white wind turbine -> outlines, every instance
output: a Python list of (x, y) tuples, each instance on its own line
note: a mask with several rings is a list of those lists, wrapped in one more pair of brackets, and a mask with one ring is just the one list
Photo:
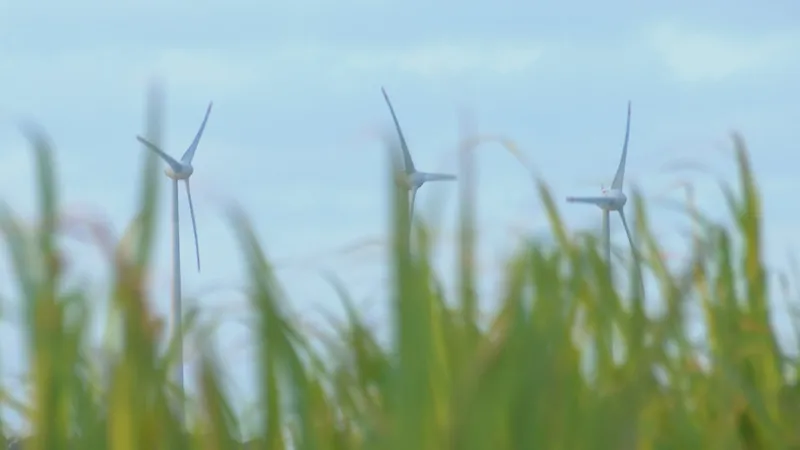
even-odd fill
[(627, 201), (627, 197), (622, 190), (623, 185), (630, 129), (631, 109), (631, 103), (629, 100), (628, 104), (626, 130), (625, 135), (621, 158), (614, 178), (611, 185), (610, 189), (601, 188), (603, 194), (599, 196), (583, 197), (567, 197), (567, 202), (594, 204), (603, 210), (603, 228), (604, 246), (606, 261), (610, 262), (610, 240), (609, 217), (611, 211), (618, 212), (627, 235), (631, 248), (635, 247), (632, 238), (625, 216), (623, 209)]
[[(197, 266), (198, 272), (200, 271), (200, 258), (197, 232), (190, 187), (189, 179), (194, 170), (192, 162), (212, 108), (214, 102), (210, 102), (208, 106), (203, 120), (191, 144), (182, 156), (180, 160), (176, 160), (152, 143), (138, 135), (136, 139), (164, 160), (169, 167), (165, 170), (166, 175), (173, 180), (172, 188), (172, 307), (173, 335), (179, 340), (177, 346), (177, 364), (175, 377), (181, 396), (184, 392), (182, 325), (181, 286), (178, 191), (178, 186), (180, 179), (185, 182), (191, 216), (195, 242)], [(180, 404), (180, 413), (183, 418), (183, 402), (181, 398)]]
[(416, 194), (418, 190), (424, 183), (432, 181), (449, 181), (456, 180), (456, 176), (451, 174), (429, 173), (417, 171), (412, 160), (407, 144), (397, 118), (389, 98), (384, 88), (382, 87), (382, 92), (391, 114), (397, 131), (403, 153), (404, 167), (404, 177), (399, 181), (403, 186), (410, 191), (410, 207), (409, 218), (413, 217), (414, 207)]

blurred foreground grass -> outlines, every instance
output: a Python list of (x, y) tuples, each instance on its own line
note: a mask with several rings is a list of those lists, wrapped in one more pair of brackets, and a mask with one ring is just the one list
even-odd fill
[[(329, 278), (347, 307), (348, 320), (337, 325), (338, 338), (326, 341), (324, 353), (293, 325), (283, 297), (261, 246), (242, 212), (232, 208), (229, 215), (249, 271), (249, 298), (256, 331), (259, 406), (254, 414), (261, 425), (243, 436), (243, 418), (233, 413), (236, 400), (224, 393), (219, 368), (223, 362), (204, 341), (196, 343), (202, 350), (197, 398), (190, 399), (190, 429), (184, 433), (173, 407), (176, 394), (168, 379), (170, 354), (160, 351), (164, 335), (160, 320), (148, 308), (145, 286), (156, 227), (165, 227), (154, 214), (161, 173), (153, 156), (147, 156), (135, 240), (124, 252), (97, 232), (97, 241), (113, 267), (114, 285), (107, 299), (90, 298), (88, 293), (64, 287), (64, 259), (56, 239), (61, 230), (57, 183), (49, 146), (41, 135), (32, 133), (40, 200), (40, 225), (34, 231), (21, 225), (22, 220), (3, 207), (0, 218), (24, 311), (30, 367), (30, 402), (16, 402), (16, 393), (3, 392), (4, 406), (19, 409), (30, 427), (25, 449), (234, 449), (247, 439), (250, 448), (442, 450), (607, 449), (800, 449), (800, 400), (794, 360), (782, 355), (769, 320), (767, 276), (762, 259), (759, 195), (750, 172), (743, 143), (734, 138), (739, 166), (739, 187), (726, 191), (734, 226), (725, 227), (694, 217), (703, 229), (695, 238), (693, 256), (679, 271), (669, 270), (658, 245), (649, 232), (643, 201), (634, 195), (638, 257), (626, 269), (628, 283), (613, 283), (595, 238), (568, 233), (545, 186), (536, 185), (551, 224), (555, 245), (521, 241), (514, 256), (507, 261), (504, 293), (489, 323), (478, 319), (471, 191), (461, 197), (458, 298), (445, 299), (430, 265), (431, 237), (421, 225), (408, 234), (407, 195), (392, 183), (391, 326), (394, 335), (390, 347), (378, 345), (374, 330), (367, 327), (334, 277)], [(121, 315), (118, 350), (100, 363), (86, 336), (90, 314), (98, 301), (109, 301)], [(690, 338), (686, 314), (688, 306), (701, 307), (706, 336), (701, 342)], [(645, 314), (641, 276), (646, 273), (653, 278), (648, 302), (660, 301), (664, 312), (656, 317)], [(151, 141), (160, 142), (159, 120), (152, 120), (146, 132)], [(470, 151), (464, 151), (462, 173), (470, 170)], [(97, 374), (98, 363), (104, 366), (104, 377)]]

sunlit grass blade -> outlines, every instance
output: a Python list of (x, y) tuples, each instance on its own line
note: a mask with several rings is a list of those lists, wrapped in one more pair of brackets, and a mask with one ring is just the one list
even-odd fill
[[(439, 448), (434, 427), (433, 406), (431, 395), (431, 366), (433, 362), (432, 307), (429, 291), (429, 281), (423, 277), (410, 247), (408, 228), (409, 216), (405, 190), (396, 183), (390, 183), (391, 226), (390, 233), (394, 244), (389, 263), (393, 274), (391, 308), (393, 319), (391, 325), (394, 329), (394, 353), (397, 359), (397, 367), (392, 376), (391, 396), (389, 400), (390, 422), (385, 448), (403, 449), (412, 448), (422, 450)], [(396, 156), (401, 153), (393, 144), (389, 144), (389, 180), (393, 179), (400, 170), (401, 165)]]
[[(299, 448), (312, 450), (325, 447), (326, 443), (319, 440), (314, 429), (315, 418), (311, 406), (311, 395), (312, 383), (304, 366), (304, 362), (294, 343), (302, 340), (299, 334), (292, 328), (281, 307), (270, 267), (262, 250), (248, 222), (240, 212), (234, 211), (231, 218), (248, 262), (251, 284), (253, 305), (260, 318), (259, 331), (264, 352), (270, 364), (264, 369), (264, 387), (277, 386), (286, 390), (292, 406), (292, 415), (296, 421), (297, 427), (296, 441)], [(266, 430), (268, 439), (281, 439), (276, 437), (271, 437), (269, 433), (276, 433), (275, 427), (281, 428), (282, 422), (272, 422), (267, 417), (267, 426), (274, 428)], [(277, 389), (273, 392), (265, 392), (266, 399), (276, 394)], [(281, 408), (279, 403), (274, 409)], [(407, 229), (402, 233), (407, 235)], [(298, 345), (307, 349), (307, 346)]]
[[(153, 151), (143, 151), (143, 156), (145, 160), (142, 171), (142, 181), (137, 216), (137, 232), (136, 258), (137, 268), (147, 267), (152, 257), (153, 245), (155, 234), (159, 201), (160, 184), (158, 181), (160, 160)], [(161, 85), (157, 82), (153, 82), (149, 87), (146, 104), (146, 113), (145, 120), (146, 124), (144, 137), (150, 142), (157, 146), (161, 145), (163, 138), (163, 123), (164, 95)]]
[(233, 413), (221, 388), (218, 370), (219, 365), (212, 356), (205, 353), (201, 361), (200, 378), (201, 395), (203, 400), (203, 407), (206, 417), (200, 422), (204, 424), (202, 429), (203, 441), (202, 448), (208, 450), (224, 450), (236, 448), (239, 443), (235, 435), (239, 434), (234, 431)]
[(477, 306), (476, 285), (476, 253), (477, 237), (475, 228), (476, 220), (476, 200), (477, 178), (475, 173), (474, 152), (478, 144), (470, 139), (469, 133), (474, 126), (469, 117), (462, 116), (460, 122), (461, 134), (459, 138), (458, 157), (460, 167), (459, 198), (458, 243), (458, 275), (460, 306), (463, 317), (462, 321), (466, 333), (461, 344), (470, 349), (475, 343), (475, 333)]
[[(68, 447), (69, 433), (69, 409), (70, 405), (69, 390), (70, 373), (74, 368), (68, 356), (71, 352), (65, 322), (63, 306), (57, 302), (57, 290), (60, 277), (60, 253), (56, 245), (56, 235), (58, 216), (55, 181), (51, 150), (43, 134), (31, 127), (25, 130), (33, 148), (39, 194), (40, 225), (33, 230), (36, 244), (34, 253), (35, 266), (27, 268), (39, 276), (23, 275), (29, 279), (34, 279), (36, 284), (32, 289), (33, 298), (28, 298), (28, 328), (30, 332), (29, 348), (32, 354), (32, 365), (31, 370), (34, 382), (33, 415), (32, 419), (33, 439), (30, 445), (35, 449), (64, 449)], [(25, 245), (20, 241), (15, 245)]]

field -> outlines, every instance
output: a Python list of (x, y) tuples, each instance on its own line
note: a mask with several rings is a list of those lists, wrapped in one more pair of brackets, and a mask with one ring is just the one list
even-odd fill
[[(506, 262), (504, 293), (490, 319), (477, 317), (474, 220), (468, 183), (461, 183), (459, 251), (460, 275), (457, 298), (444, 298), (430, 263), (431, 235), (420, 222), (410, 227), (406, 193), (395, 186), (387, 168), (394, 217), (391, 231), (391, 346), (381, 346), (348, 299), (346, 288), (331, 278), (350, 314), (347, 321), (335, 324), (339, 334), (325, 341), (325, 350), (293, 325), (286, 300), (244, 213), (231, 206), (229, 219), (238, 236), (249, 271), (249, 297), (258, 334), (259, 409), (252, 417), (237, 417), (218, 373), (222, 361), (203, 341), (199, 396), (187, 400), (190, 426), (185, 432), (174, 410), (176, 391), (168, 379), (171, 357), (158, 351), (166, 337), (162, 320), (149, 312), (143, 288), (152, 259), (155, 184), (163, 174), (151, 155), (142, 174), (138, 232), (127, 252), (97, 233), (97, 244), (113, 267), (114, 289), (106, 300), (64, 286), (63, 256), (56, 238), (60, 231), (57, 175), (45, 137), (30, 134), (38, 174), (39, 226), (28, 227), (8, 209), (0, 210), (0, 221), (24, 310), (30, 366), (30, 400), (6, 390), (3, 394), (4, 407), (19, 410), (31, 427), (23, 448), (40, 450), (79, 449), (232, 449), (249, 440), (248, 448), (342, 450), (357, 449), (436, 450), (721, 449), (800, 449), (800, 390), (795, 377), (797, 362), (782, 354), (768, 318), (771, 302), (789, 293), (768, 285), (769, 275), (762, 260), (760, 196), (749, 167), (744, 141), (734, 136), (740, 177), (726, 190), (733, 226), (721, 226), (694, 215), (698, 227), (693, 254), (679, 270), (669, 269), (661, 248), (648, 229), (646, 204), (635, 194), (631, 200), (638, 251), (627, 266), (615, 265), (613, 279), (595, 236), (569, 234), (545, 185), (535, 184), (550, 221), (553, 242), (520, 241), (516, 254)], [(99, 377), (97, 355), (91, 352), (85, 335), (92, 307), (104, 300), (122, 313), (120, 352), (103, 361), (107, 378)], [(689, 307), (701, 310), (706, 336), (701, 342), (687, 333), (686, 312)], [(645, 314), (644, 302), (661, 301), (664, 313), (656, 316)], [(643, 273), (656, 280), (644, 293)], [(260, 424), (245, 432), (244, 421)], [(194, 330), (186, 339), (205, 335)]]

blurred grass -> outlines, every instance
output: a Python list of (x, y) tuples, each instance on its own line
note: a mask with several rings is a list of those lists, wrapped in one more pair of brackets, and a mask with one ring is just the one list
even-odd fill
[[(234, 449), (247, 439), (249, 448), (331, 450), (370, 449), (424, 450), (623, 449), (800, 449), (800, 389), (796, 379), (797, 361), (781, 353), (771, 324), (768, 279), (762, 256), (760, 198), (741, 138), (733, 137), (739, 171), (737, 190), (723, 186), (734, 225), (727, 228), (710, 222), (694, 211), (693, 255), (680, 270), (669, 270), (660, 247), (649, 230), (646, 207), (640, 195), (632, 196), (639, 256), (627, 266), (628, 287), (613, 281), (600, 253), (596, 236), (569, 233), (545, 184), (536, 184), (556, 242), (520, 241), (516, 254), (506, 262), (504, 291), (489, 322), (477, 316), (473, 191), (469, 190), (472, 151), (461, 151), (462, 182), (457, 299), (446, 299), (430, 262), (432, 236), (421, 223), (409, 223), (406, 193), (386, 176), (391, 192), (391, 345), (382, 346), (334, 275), (326, 276), (346, 307), (346, 320), (334, 324), (336, 336), (324, 340), (324, 351), (294, 323), (270, 263), (243, 211), (232, 206), (228, 215), (248, 270), (248, 296), (254, 318), (258, 404), (244, 417), (237, 417), (235, 406), (246, 400), (228, 395), (219, 369), (224, 363), (200, 333), (190, 336), (201, 350), (196, 398), (191, 399), (189, 430), (183, 430), (175, 406), (176, 391), (168, 379), (171, 352), (162, 352), (163, 322), (150, 311), (145, 287), (156, 233), (159, 166), (147, 152), (138, 212), (119, 249), (104, 248), (115, 279), (107, 300), (64, 287), (62, 251), (59, 246), (59, 192), (50, 144), (41, 132), (28, 131), (36, 161), (40, 227), (31, 233), (7, 206), (0, 207), (0, 220), (24, 312), (32, 395), (28, 405), (6, 390), (2, 394), (3, 406), (21, 412), (30, 430), (23, 448), (41, 450), (78, 449)], [(98, 357), (86, 335), (93, 307), (103, 299), (118, 313), (117, 344), (101, 362), (104, 376), (96, 376)], [(153, 93), (148, 110), (147, 138), (158, 144), (161, 135), (159, 94)], [(701, 306), (707, 337), (701, 342), (689, 337), (686, 309)], [(646, 315), (645, 303), (662, 302), (664, 314)], [(647, 293), (640, 287), (644, 273), (655, 279)]]

